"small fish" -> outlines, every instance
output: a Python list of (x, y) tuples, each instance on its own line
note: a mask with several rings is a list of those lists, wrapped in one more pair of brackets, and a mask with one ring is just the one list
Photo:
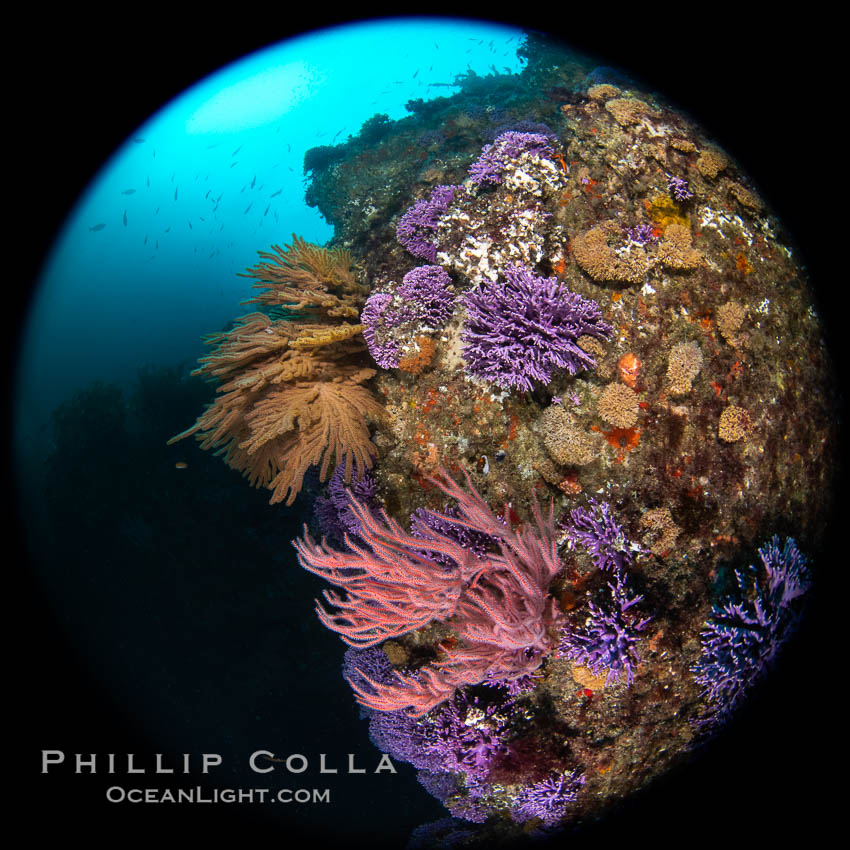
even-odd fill
[(232, 168), (237, 165), (238, 165), (238, 161), (231, 163), (230, 168)]
[(414, 73), (412, 78), (415, 79), (417, 76), (419, 72), (418, 68)]
[(166, 233), (170, 232), (171, 226), (169, 225), (164, 232), (165, 233)]
[(146, 184), (147, 188), (150, 188), (150, 178), (148, 175), (146, 179)]
[(143, 138), (141, 137), (137, 137), (132, 140), (136, 144), (141, 144), (147, 141)]
[(204, 197), (206, 199), (208, 198), (211, 191), (212, 190), (207, 190), (207, 191)]
[(190, 230), (193, 229), (191, 222), (192, 221), (188, 221), (188, 225)]
[(205, 222), (205, 221), (204, 217), (200, 216), (199, 217), (200, 221)]
[(246, 208), (244, 212), (244, 214), (247, 214), (251, 208), (253, 202), (250, 202), (248, 206)]
[(270, 196), (272, 198), (273, 198), (281, 194), (282, 193), (282, 189), (279, 189)]
[(146, 245), (148, 241), (148, 235), (145, 235), (143, 244)]
[(268, 214), (271, 205), (269, 204), (266, 208), (264, 213), (264, 217)]
[(175, 188), (174, 196), (174, 200), (176, 201), (178, 197), (178, 187)]
[(120, 193), (123, 195), (130, 195), (135, 194), (136, 190), (132, 188), (124, 190)]
[(96, 232), (102, 230), (106, 227), (106, 224), (101, 222), (89, 228), (90, 233), (91, 232)]
[(256, 184), (256, 176), (255, 174), (251, 182), (250, 187), (251, 188), (253, 189)]
[(127, 214), (126, 209), (123, 214), (123, 224), (126, 228), (128, 222), (127, 219)]
[(239, 153), (239, 152), (242, 148), (242, 144), (235, 149), (231, 155), (231, 157), (232, 157)]

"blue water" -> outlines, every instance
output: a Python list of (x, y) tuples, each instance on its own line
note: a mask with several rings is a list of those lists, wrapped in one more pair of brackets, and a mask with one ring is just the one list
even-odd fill
[[(454, 77), (470, 69), (481, 75), (519, 71), (523, 65), (515, 53), (523, 37), (517, 29), (471, 21), (405, 18), (360, 23), (307, 34), (258, 52), (219, 70), (167, 104), (134, 132), (103, 167), (69, 215), (42, 273), (23, 338), (15, 405), (19, 458), (42, 456), (49, 412), (78, 389), (98, 380), (127, 386), (140, 366), (192, 363), (203, 353), (201, 338), (246, 311), (239, 304), (251, 295), (250, 283), (236, 274), (256, 262), (256, 252), (290, 240), (292, 233), (321, 244), (333, 236), (332, 228), (304, 200), (303, 155), (310, 148), (344, 141), (377, 112), (395, 119), (406, 116), (406, 101), (452, 95)], [(380, 63), (363, 59), (380, 55)]]

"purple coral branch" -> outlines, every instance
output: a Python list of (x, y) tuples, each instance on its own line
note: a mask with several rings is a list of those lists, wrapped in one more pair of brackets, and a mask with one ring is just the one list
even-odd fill
[(397, 368), (401, 355), (401, 348), (399, 343), (384, 333), (386, 326), (392, 322), (388, 314), (394, 297), (389, 293), (378, 292), (369, 296), (361, 313), (360, 320), (364, 327), (363, 334), (370, 354), (378, 366), (385, 369)]
[(677, 202), (681, 202), (689, 199), (693, 197), (693, 192), (689, 190), (689, 185), (687, 180), (676, 176), (668, 175), (667, 179), (668, 185), (668, 190)]
[(396, 292), (410, 308), (413, 313), (423, 324), (435, 329), (441, 329), (450, 319), (454, 307), (455, 297), (449, 288), (452, 282), (447, 272), (439, 265), (428, 265), (415, 268), (406, 274)]
[(479, 157), (470, 167), (469, 172), (472, 182), (478, 186), (496, 185), (502, 182), (502, 174), (510, 160), (518, 158), (522, 153), (527, 153), (550, 157), (555, 155), (547, 136), (540, 133), (527, 133), (508, 131), (498, 136), (492, 144), (488, 144), (483, 148)]
[(453, 199), (458, 187), (442, 185), (436, 187), (428, 198), (417, 201), (403, 214), (397, 226), (396, 234), (399, 242), (412, 254), (431, 263), (435, 263), (437, 250), (434, 240), (440, 219), (447, 209)]
[(736, 596), (715, 607), (700, 636), (702, 647), (701, 656), (692, 669), (709, 705), (707, 712), (697, 721), (697, 725), (710, 728), (728, 719), (750, 691), (772, 665), (778, 652), (797, 626), (800, 615), (797, 605), (810, 586), (810, 576), (806, 560), (791, 537), (781, 547), (779, 537), (775, 536), (758, 552), (762, 565), (760, 582), (757, 569), (736, 571), (738, 588)]
[(581, 506), (570, 511), (570, 519), (563, 526), (567, 539), (585, 549), (596, 567), (605, 570), (621, 571), (631, 564), (633, 552), (643, 551), (639, 545), (630, 542), (625, 533), (622, 525), (615, 519), (610, 506), (607, 502), (599, 502), (591, 497), (588, 500), (589, 510)]
[(463, 354), (471, 374), (502, 386), (531, 392), (535, 381), (550, 384), (556, 369), (563, 369), (573, 374), (596, 365), (594, 358), (578, 345), (578, 338), (584, 335), (604, 339), (612, 332), (612, 326), (602, 320), (601, 310), (596, 302), (572, 292), (556, 277), (544, 278), (536, 276), (526, 266), (514, 265), (505, 270), (503, 281), (483, 283), (466, 294), (465, 301), (467, 320), (463, 335)]
[(570, 803), (574, 802), (580, 790), (585, 783), (585, 775), (577, 769), (569, 774), (559, 774), (551, 776), (539, 782), (526, 786), (518, 795), (512, 813), (514, 820), (519, 823), (523, 823), (534, 818), (540, 818), (545, 826), (550, 827), (562, 819)]
[(630, 595), (624, 574), (617, 572), (614, 584), (609, 583), (610, 599), (603, 607), (589, 602), (590, 612), (583, 627), (574, 630), (564, 629), (558, 654), (567, 657), (588, 668), (596, 675), (608, 671), (607, 683), (618, 681), (623, 673), (627, 687), (632, 684), (636, 668), (640, 661), (636, 648), (640, 633), (650, 621), (649, 617), (641, 619), (630, 609), (644, 598)]
[(415, 268), (406, 274), (394, 292), (376, 292), (369, 296), (361, 313), (360, 320), (364, 327), (363, 335), (371, 356), (381, 368), (389, 369), (399, 366), (404, 344), (417, 333), (427, 329), (434, 330), (442, 328), (451, 317), (454, 307), (455, 297), (449, 288), (452, 282), (447, 272), (439, 266), (428, 265)]

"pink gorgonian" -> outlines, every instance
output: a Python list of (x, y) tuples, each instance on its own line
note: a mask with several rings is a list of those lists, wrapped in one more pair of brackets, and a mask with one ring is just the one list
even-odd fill
[[(350, 495), (351, 509), (362, 525), (362, 546), (346, 539), (350, 551), (337, 552), (324, 543), (316, 544), (307, 534), (294, 542), (300, 565), (345, 590), (345, 598), (331, 589), (324, 592), (325, 600), (336, 610), (328, 611), (317, 601), (319, 619), (352, 646), (367, 647), (422, 627), (435, 620), (446, 623), (458, 631), (456, 646), (443, 645), (446, 654), (433, 664), (412, 672), (396, 672), (393, 681), (380, 683), (365, 677), (370, 687), (350, 681), (360, 703), (383, 712), (402, 709), (417, 717), (449, 698), (455, 689), (491, 679), (511, 680), (535, 671), (557, 644), (555, 628), (560, 614), (547, 589), (562, 566), (557, 554), (557, 537), (552, 506), (545, 516), (535, 501), (532, 522), (512, 529), (507, 509), (502, 519), (494, 514), (466, 476), (467, 491), (442, 471), (430, 481), (458, 503), (457, 515), (428, 512), (449, 523), (491, 536), (498, 551), (481, 555), (464, 548), (459, 542), (437, 528), (420, 528), (416, 537), (406, 532), (383, 511), (378, 517)], [(437, 563), (431, 554), (441, 555)]]

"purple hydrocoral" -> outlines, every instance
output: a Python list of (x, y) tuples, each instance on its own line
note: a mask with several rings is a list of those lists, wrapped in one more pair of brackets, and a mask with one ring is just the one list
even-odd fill
[(489, 677), (484, 680), (483, 684), (493, 687), (506, 689), (509, 701), (513, 701), (520, 696), (530, 693), (536, 689), (541, 677), (533, 673), (524, 675), (514, 679), (507, 680), (496, 677)]
[(562, 523), (567, 539), (585, 549), (589, 554), (595, 566), (604, 570), (622, 571), (631, 563), (633, 551), (642, 551), (640, 546), (629, 541), (622, 527), (614, 517), (610, 505), (605, 502), (598, 502), (590, 496), (588, 502), (590, 509), (579, 507), (572, 510), (568, 521)]
[(380, 368), (388, 369), (397, 367), (401, 357), (401, 345), (395, 340), (386, 334), (386, 330), (392, 326), (392, 317), (389, 310), (394, 297), (389, 293), (378, 292), (370, 295), (365, 304), (360, 317), (361, 322), (364, 326), (363, 333), (370, 354)]
[(452, 315), (455, 297), (449, 288), (452, 281), (447, 272), (439, 266), (431, 265), (417, 267), (406, 274), (394, 292), (387, 291), (375, 292), (367, 299), (360, 317), (368, 349), (374, 360), (382, 368), (389, 369), (399, 366), (406, 343), (425, 329), (437, 330), (443, 327)]
[(625, 674), (626, 686), (631, 685), (636, 667), (640, 660), (636, 650), (639, 634), (651, 620), (647, 617), (642, 619), (631, 609), (644, 597), (630, 595), (624, 574), (618, 572), (613, 583), (608, 584), (611, 600), (601, 607), (589, 602), (590, 612), (583, 627), (576, 629), (564, 629), (558, 654), (567, 657), (588, 668), (596, 675), (607, 671), (607, 682), (618, 681), (621, 674)]
[[(495, 759), (509, 750), (506, 741), (511, 713), (515, 711), (513, 703), (494, 691), (489, 691), (490, 700), (460, 692), (426, 717), (414, 719), (400, 711), (386, 712), (370, 711), (370, 736), (374, 744), (398, 760), (410, 762), (419, 770), (419, 782), (459, 817), (477, 822), (485, 819), (490, 812), (478, 799), (489, 792), (487, 776)], [(465, 788), (467, 794), (460, 793)]]
[(381, 752), (386, 752), (396, 760), (408, 762), (418, 769), (434, 773), (443, 772), (441, 755), (430, 746), (435, 742), (435, 733), (433, 727), (426, 723), (410, 717), (401, 711), (383, 712), (366, 709), (369, 714), (369, 735), (372, 742)]
[(527, 786), (518, 794), (512, 812), (514, 820), (519, 823), (523, 823), (534, 818), (540, 818), (546, 827), (551, 827), (563, 818), (569, 804), (575, 801), (579, 791), (585, 782), (585, 775), (577, 769), (569, 774), (558, 774)]
[(535, 381), (550, 384), (555, 369), (564, 369), (573, 375), (581, 370), (595, 367), (597, 361), (576, 343), (580, 336), (607, 338), (613, 327), (603, 321), (598, 303), (572, 292), (555, 277), (540, 278), (524, 266), (514, 265), (505, 270), (503, 281), (482, 283), (464, 296), (467, 318), (463, 336), (464, 346), (463, 355), (471, 374), (492, 382), (505, 389), (515, 388), (524, 391), (532, 391)]
[(365, 649), (359, 649), (352, 646), (347, 649), (344, 655), (342, 671), (343, 677), (349, 682), (355, 682), (360, 687), (368, 689), (370, 681), (386, 684), (393, 680), (395, 673), (394, 668), (383, 650), (379, 647), (372, 647)]
[(791, 537), (780, 547), (779, 537), (775, 536), (759, 552), (763, 570), (752, 567), (748, 573), (741, 570), (736, 572), (737, 588), (736, 597), (714, 607), (712, 615), (701, 634), (702, 655), (692, 669), (709, 703), (709, 711), (698, 723), (709, 727), (726, 720), (739, 705), (752, 687), (770, 667), (780, 649), (799, 622), (798, 602), (811, 586), (806, 560)]
[(415, 318), (432, 329), (441, 329), (452, 316), (455, 298), (453, 293), (448, 289), (452, 282), (447, 272), (439, 265), (428, 265), (415, 268), (406, 274), (396, 292), (412, 310)]
[(475, 823), (485, 823), (492, 811), (481, 798), (486, 791), (482, 790), (480, 794), (477, 789), (467, 789), (467, 795), (458, 795), (444, 802), (446, 807), (453, 816)]
[(502, 722), (495, 720), (503, 706), (498, 703), (484, 704), (476, 698), (469, 698), (465, 693), (457, 692), (453, 699), (442, 705), (433, 719), (435, 734), (434, 739), (426, 748), (439, 755), (443, 770), (451, 772), (462, 772), (479, 780), (484, 780), (495, 756), (508, 750), (504, 738), (506, 730)]
[(436, 245), (434, 241), (440, 218), (446, 211), (458, 187), (442, 185), (435, 188), (428, 199), (423, 199), (416, 202), (404, 213), (399, 221), (396, 232), (398, 240), (411, 254), (432, 263), (436, 261)]
[(502, 182), (502, 174), (509, 161), (518, 157), (524, 152), (549, 157), (555, 155), (548, 137), (540, 133), (527, 133), (508, 131), (498, 136), (492, 144), (488, 144), (483, 148), (479, 157), (470, 167), (469, 172), (472, 182), (479, 186), (495, 185)]
[(370, 473), (366, 472), (359, 480), (355, 480), (349, 488), (344, 483), (344, 465), (339, 465), (328, 483), (328, 497), (318, 497), (314, 504), (315, 514), (319, 521), (322, 533), (336, 544), (342, 543), (346, 534), (359, 536), (361, 529), (360, 523), (350, 509), (349, 500), (349, 491), (358, 500), (373, 510), (378, 507), (377, 492), (377, 485)]
[[(425, 539), (432, 533), (436, 532), (458, 543), (466, 552), (470, 552), (479, 558), (485, 558), (488, 552), (492, 551), (497, 541), (491, 536), (466, 526), (455, 507), (447, 506), (441, 515), (425, 508), (418, 508), (410, 516), (410, 531), (413, 536)], [(439, 552), (429, 553), (435, 562), (450, 568), (458, 568), (455, 563)]]
[(625, 234), (629, 240), (640, 245), (645, 245), (659, 241), (652, 226), (648, 224), (640, 224), (633, 227), (625, 229)]
[[(432, 774), (421, 770), (417, 776), (418, 781), (432, 794), (444, 804), (454, 817), (475, 823), (484, 823), (493, 812), (482, 798), (491, 790), (489, 786), (468, 776), (465, 785), (459, 781), (457, 774)], [(429, 845), (429, 850), (442, 845)], [(412, 850), (409, 845), (407, 850)]]
[[(487, 779), (495, 761), (509, 754), (509, 735), (517, 709), (516, 695), (510, 693), (510, 686), (519, 682), (509, 682), (507, 695), (503, 683), (493, 683), (492, 687), (476, 687), (476, 696), (460, 691), (437, 709), (422, 717), (414, 718), (402, 711), (383, 711), (365, 708), (370, 724), (369, 733), (373, 744), (397, 760), (408, 762), (418, 769), (418, 781), (457, 817), (474, 822), (483, 822), (493, 811), (484, 799), (493, 791)], [(557, 777), (529, 786), (520, 793), (516, 815), (520, 822), (539, 816), (549, 825), (559, 818), (581, 784), (581, 778), (577, 773), (562, 783)], [(351, 647), (346, 651), (343, 672), (345, 678), (370, 693), (376, 693), (375, 685), (392, 683), (394, 670), (384, 652), (376, 647), (363, 650)]]
[[(402, 711), (381, 711), (366, 709), (370, 722), (370, 738), (378, 748), (394, 757), (430, 774), (461, 774), (483, 781), (495, 757), (506, 751), (507, 717), (513, 709), (513, 702), (504, 698), (498, 691), (491, 690), (489, 702), (460, 691), (427, 717), (413, 718)], [(351, 684), (371, 693), (377, 692), (375, 686), (393, 683), (394, 669), (383, 651), (376, 647), (363, 650), (352, 647), (346, 651), (342, 674)]]
[(676, 201), (682, 202), (691, 198), (693, 194), (688, 187), (688, 181), (679, 177), (668, 175), (667, 181), (669, 191)]

